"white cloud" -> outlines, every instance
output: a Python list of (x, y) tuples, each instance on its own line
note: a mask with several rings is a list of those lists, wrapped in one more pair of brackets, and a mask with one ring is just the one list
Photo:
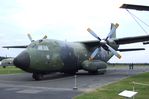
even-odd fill
[(99, 27), (103, 25), (103, 23), (105, 23), (111, 20), (117, 20), (120, 15), (121, 17), (121, 13), (118, 9), (117, 6), (119, 3), (119, 1), (118, 0), (114, 0), (102, 1), (102, 2), (98, 0), (37, 0), (17, 0), (18, 4), (20, 4), (21, 9), (23, 9), (23, 10), (13, 16), (13, 17), (17, 23), (18, 23), (25, 28), (31, 31), (33, 31), (39, 28), (43, 27), (47, 25), (51, 25), (66, 26), (70, 25), (74, 27), (78, 27), (79, 29), (83, 27), (94, 25)]

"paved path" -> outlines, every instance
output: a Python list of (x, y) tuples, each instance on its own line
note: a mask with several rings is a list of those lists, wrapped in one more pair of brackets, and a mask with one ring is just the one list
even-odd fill
[(86, 72), (84, 71), (80, 71), (77, 75), (77, 86), (78, 90), (73, 90), (75, 79), (74, 81), (74, 76), (70, 76), (62, 74), (57, 73), (49, 75), (46, 76), (44, 80), (40, 81), (35, 81), (31, 78), (31, 74), (26, 73), (20, 74), (4, 75), (0, 75), (0, 99), (8, 99), (12, 98), (17, 99), (70, 99), (75, 96), (85, 91), (89, 91), (102, 86), (119, 80), (125, 78), (129, 76), (131, 76), (144, 72), (149, 72), (149, 67), (141, 66), (140, 68), (139, 66), (135, 67), (134, 68), (133, 70), (129, 70), (129, 68), (125, 66), (120, 67), (112, 66), (114, 67), (109, 67), (106, 74), (102, 75), (90, 75)]

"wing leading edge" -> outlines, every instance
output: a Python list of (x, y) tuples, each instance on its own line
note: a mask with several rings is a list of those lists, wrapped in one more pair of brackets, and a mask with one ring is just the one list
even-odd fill
[[(140, 36), (132, 37), (118, 38), (113, 40), (117, 45), (121, 45), (125, 44), (136, 43), (140, 42), (149, 41), (149, 35), (144, 35), (146, 36)], [(93, 47), (100, 46), (99, 41), (88, 41), (84, 42), (79, 42), (87, 46), (88, 47)], [(116, 51), (122, 51), (120, 52), (129, 51), (133, 51), (146, 50), (143, 48), (129, 48), (127, 49), (119, 49)]]
[[(146, 35), (142, 36), (138, 36), (132, 37), (118, 38), (114, 39), (114, 42), (118, 45), (126, 44), (135, 43), (147, 41), (149, 41), (149, 35)], [(89, 41), (79, 42), (85, 44), (87, 46), (91, 47), (98, 46), (99, 45), (99, 41), (95, 40), (97, 41)]]
[[(88, 47), (94, 47), (99, 46), (99, 41), (87, 41), (85, 42), (80, 42), (82, 43)], [(145, 50), (145, 48), (129, 48), (125, 49), (117, 49), (117, 51), (123, 52), (132, 51), (136, 51)], [(125, 42), (125, 44), (126, 44), (126, 43)]]

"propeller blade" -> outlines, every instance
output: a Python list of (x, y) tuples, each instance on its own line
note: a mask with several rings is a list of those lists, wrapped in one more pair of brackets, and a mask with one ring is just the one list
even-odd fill
[(112, 53), (120, 59), (121, 57), (121, 55), (114, 49), (107, 44), (106, 45)]
[(111, 24), (110, 31), (112, 29), (114, 24), (112, 22)]
[(91, 55), (89, 59), (89, 60), (93, 60), (93, 59), (99, 51), (101, 49), (98, 48), (97, 47)]
[(46, 35), (42, 38), (45, 39), (47, 38), (47, 35)]
[(106, 39), (111, 38), (112, 34), (116, 32), (116, 30), (119, 25), (117, 22), (114, 26), (113, 22), (111, 25), (111, 29)]
[(97, 36), (95, 32), (89, 28), (88, 27), (87, 31), (96, 38), (100, 41), (102, 40)]
[(33, 42), (33, 40), (30, 34), (28, 33), (27, 35), (30, 41)]

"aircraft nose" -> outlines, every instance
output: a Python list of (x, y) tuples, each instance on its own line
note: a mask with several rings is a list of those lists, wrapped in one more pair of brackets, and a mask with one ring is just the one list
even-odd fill
[(13, 62), (15, 66), (24, 70), (27, 70), (30, 64), (30, 60), (29, 53), (26, 51), (21, 52), (16, 58), (14, 58)]

